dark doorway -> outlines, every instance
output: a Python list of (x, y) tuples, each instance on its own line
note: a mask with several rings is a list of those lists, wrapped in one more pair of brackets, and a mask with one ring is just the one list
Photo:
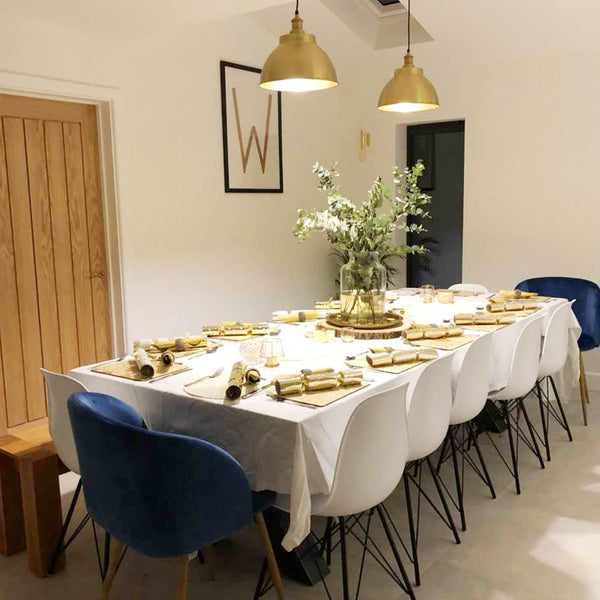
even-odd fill
[(408, 244), (424, 244), (430, 251), (423, 255), (408, 255), (407, 260), (407, 286), (418, 287), (425, 284), (432, 284), (437, 288), (444, 288), (462, 281), (464, 160), (464, 121), (454, 121), (429, 124), (407, 126), (407, 165), (413, 165), (419, 159), (423, 159), (426, 169), (420, 180), (420, 188), (433, 197), (429, 210), (432, 217), (424, 222), (428, 231), (420, 234), (408, 234)]

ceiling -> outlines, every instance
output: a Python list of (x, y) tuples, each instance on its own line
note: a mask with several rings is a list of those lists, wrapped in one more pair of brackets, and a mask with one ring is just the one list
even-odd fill
[(498, 2), (487, 0), (412, 0), (412, 12), (435, 40), (434, 44), (425, 45), (419, 52), (444, 52), (464, 62), (486, 63), (496, 59), (513, 59), (600, 50), (600, 4), (595, 0), (571, 0), (565, 3), (554, 0), (505, 0)]
[[(419, 45), (419, 53), (456, 57), (457, 60), (484, 63), (494, 59), (518, 58), (570, 52), (600, 51), (600, 4), (595, 0), (571, 0), (565, 3), (554, 0), (504, 0), (498, 3), (487, 0), (412, 0), (412, 10), (417, 24), (422, 24), (421, 33), (415, 25), (415, 42), (422, 35), (435, 41)], [(197, 28), (200, 36), (207, 22), (267, 9), (293, 11), (293, 4), (288, 0), (169, 0), (51, 0), (0, 0), (0, 15), (8, 22), (9, 11), (56, 23), (62, 26), (98, 35), (109, 33), (116, 36), (150, 35), (176, 27)], [(344, 22), (349, 30), (373, 48), (382, 48), (381, 52), (391, 52), (381, 36), (366, 32), (357, 33), (356, 26), (349, 23), (351, 11), (370, 10), (378, 0), (301, 0), (301, 7), (321, 2), (331, 10), (333, 19)], [(319, 36), (319, 30), (328, 27), (328, 22), (311, 24), (311, 30)], [(405, 15), (404, 7), (394, 4), (389, 7), (376, 7), (401, 11), (395, 18)], [(287, 17), (277, 31), (286, 31), (289, 22)], [(404, 45), (401, 25), (397, 47)], [(395, 39), (399, 27), (395, 23), (391, 28)], [(393, 49), (395, 57), (399, 50)]]
[[(399, 2), (382, 6), (379, 0), (319, 0), (326, 6), (357, 35), (372, 48), (377, 50), (402, 47), (406, 46), (408, 13), (404, 5)], [(422, 26), (413, 16), (411, 20), (411, 39), (414, 44), (431, 41), (433, 39)]]
[[(328, 18), (341, 21), (350, 30), (371, 48), (375, 50), (404, 47), (407, 41), (407, 24), (408, 14), (406, 8), (399, 2), (385, 7), (380, 5), (378, 0), (318, 0), (329, 11)], [(252, 16), (260, 25), (275, 36), (279, 36), (288, 29), (290, 20), (293, 15), (293, 7), (289, 2), (253, 12)], [(315, 11), (317, 0), (311, 2), (300, 3), (300, 14), (305, 17), (305, 28), (319, 37), (325, 26), (322, 18), (316, 19)], [(433, 40), (416, 19), (412, 18), (411, 39), (416, 44)]]

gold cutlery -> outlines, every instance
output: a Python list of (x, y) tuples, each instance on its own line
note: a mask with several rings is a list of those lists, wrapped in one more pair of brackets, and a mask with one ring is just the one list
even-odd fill
[(185, 369), (177, 370), (179, 371), (163, 374), (153, 378), (146, 381), (147, 383), (151, 384), (159, 380), (176, 375), (187, 372), (192, 369), (190, 368), (192, 367), (186, 367)]
[(223, 366), (220, 366), (213, 374), (207, 375), (186, 384), (185, 384), (184, 388), (200, 382), (210, 379), (218, 377), (222, 372), (224, 368)]
[(222, 344), (215, 344), (215, 345), (200, 350), (196, 353), (192, 355), (186, 356), (187, 360), (193, 360), (199, 357), (216, 352), (218, 348), (222, 346)]
[(242, 395), (240, 399), (245, 399), (257, 393), (265, 390), (271, 386), (270, 382), (267, 384), (262, 386), (243, 395)]
[(287, 402), (304, 408), (315, 409), (321, 408), (321, 407), (313, 405), (301, 403), (294, 400), (285, 396), (281, 396), (276, 394), (268, 394), (269, 397), (280, 403)]

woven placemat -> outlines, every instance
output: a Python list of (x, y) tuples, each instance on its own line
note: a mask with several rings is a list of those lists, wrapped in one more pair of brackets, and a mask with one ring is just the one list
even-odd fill
[[(220, 347), (222, 344), (212, 343), (208, 346), (200, 347), (183, 351), (179, 351), (173, 350), (171, 351), (176, 359), (183, 358), (191, 356), (198, 354), (205, 353), (209, 350), (213, 351)], [(150, 357), (154, 359), (158, 359), (162, 354), (162, 352), (149, 350), (147, 352)]]
[(461, 327), (471, 330), (487, 332), (492, 332), (506, 327), (511, 324), (505, 323), (507, 324), (487, 324), (461, 325)]
[(327, 406), (368, 386), (370, 384), (362, 384), (364, 385), (344, 388), (339, 388), (328, 390), (323, 390), (301, 394), (288, 395), (284, 396), (278, 396), (274, 394), (268, 394), (277, 401), (291, 401), (295, 403), (318, 408)]
[(240, 342), (255, 338), (264, 338), (268, 336), (262, 334), (258, 334), (254, 335), (250, 334), (248, 335), (233, 335), (229, 336), (221, 335), (207, 336), (213, 341), (217, 340), (222, 341), (229, 341)]
[(414, 346), (438, 349), (439, 350), (454, 350), (472, 342), (478, 337), (476, 336), (469, 336), (463, 335), (459, 336), (435, 339), (430, 339), (414, 340), (407, 342)]
[(94, 367), (90, 370), (97, 373), (109, 375), (135, 381), (148, 381), (159, 378), (165, 375), (190, 370), (188, 366), (177, 363), (170, 365), (165, 365), (161, 362), (152, 362), (155, 369), (155, 374), (153, 378), (149, 378), (143, 377), (136, 363), (127, 359), (122, 359), (112, 362)]
[(522, 310), (514, 311), (510, 311), (491, 313), (496, 316), (500, 316), (513, 315), (516, 317), (524, 317), (529, 316), (540, 310), (541, 307), (537, 306), (532, 307)]
[(468, 297), (481, 296), (486, 294), (486, 292), (478, 291), (456, 290), (452, 290), (440, 288), (441, 289), (435, 289), (435, 293), (442, 292), (452, 292), (455, 297)]
[(409, 363), (400, 364), (376, 367), (371, 366), (367, 361), (366, 358), (362, 357), (344, 361), (349, 367), (367, 368), (382, 372), (393, 374), (400, 374), (410, 369), (430, 361), (417, 361)]
[(505, 298), (505, 301), (512, 302), (534, 303), (543, 302), (549, 302), (555, 298), (543, 296), (532, 296), (534, 297), (522, 298)]

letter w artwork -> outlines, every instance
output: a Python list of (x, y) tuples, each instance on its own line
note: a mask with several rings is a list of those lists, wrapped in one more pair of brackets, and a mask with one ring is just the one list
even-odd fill
[(250, 155), (254, 142), (257, 151), (263, 175), (266, 169), (269, 138), (272, 104), (272, 94), (268, 94), (268, 98), (265, 125), (263, 142), (262, 147), (259, 137), (256, 126), (252, 125), (249, 137), (245, 146), (242, 133), (242, 127), (238, 105), (237, 91), (234, 86), (232, 90), (238, 139), (243, 169), (245, 175)]

